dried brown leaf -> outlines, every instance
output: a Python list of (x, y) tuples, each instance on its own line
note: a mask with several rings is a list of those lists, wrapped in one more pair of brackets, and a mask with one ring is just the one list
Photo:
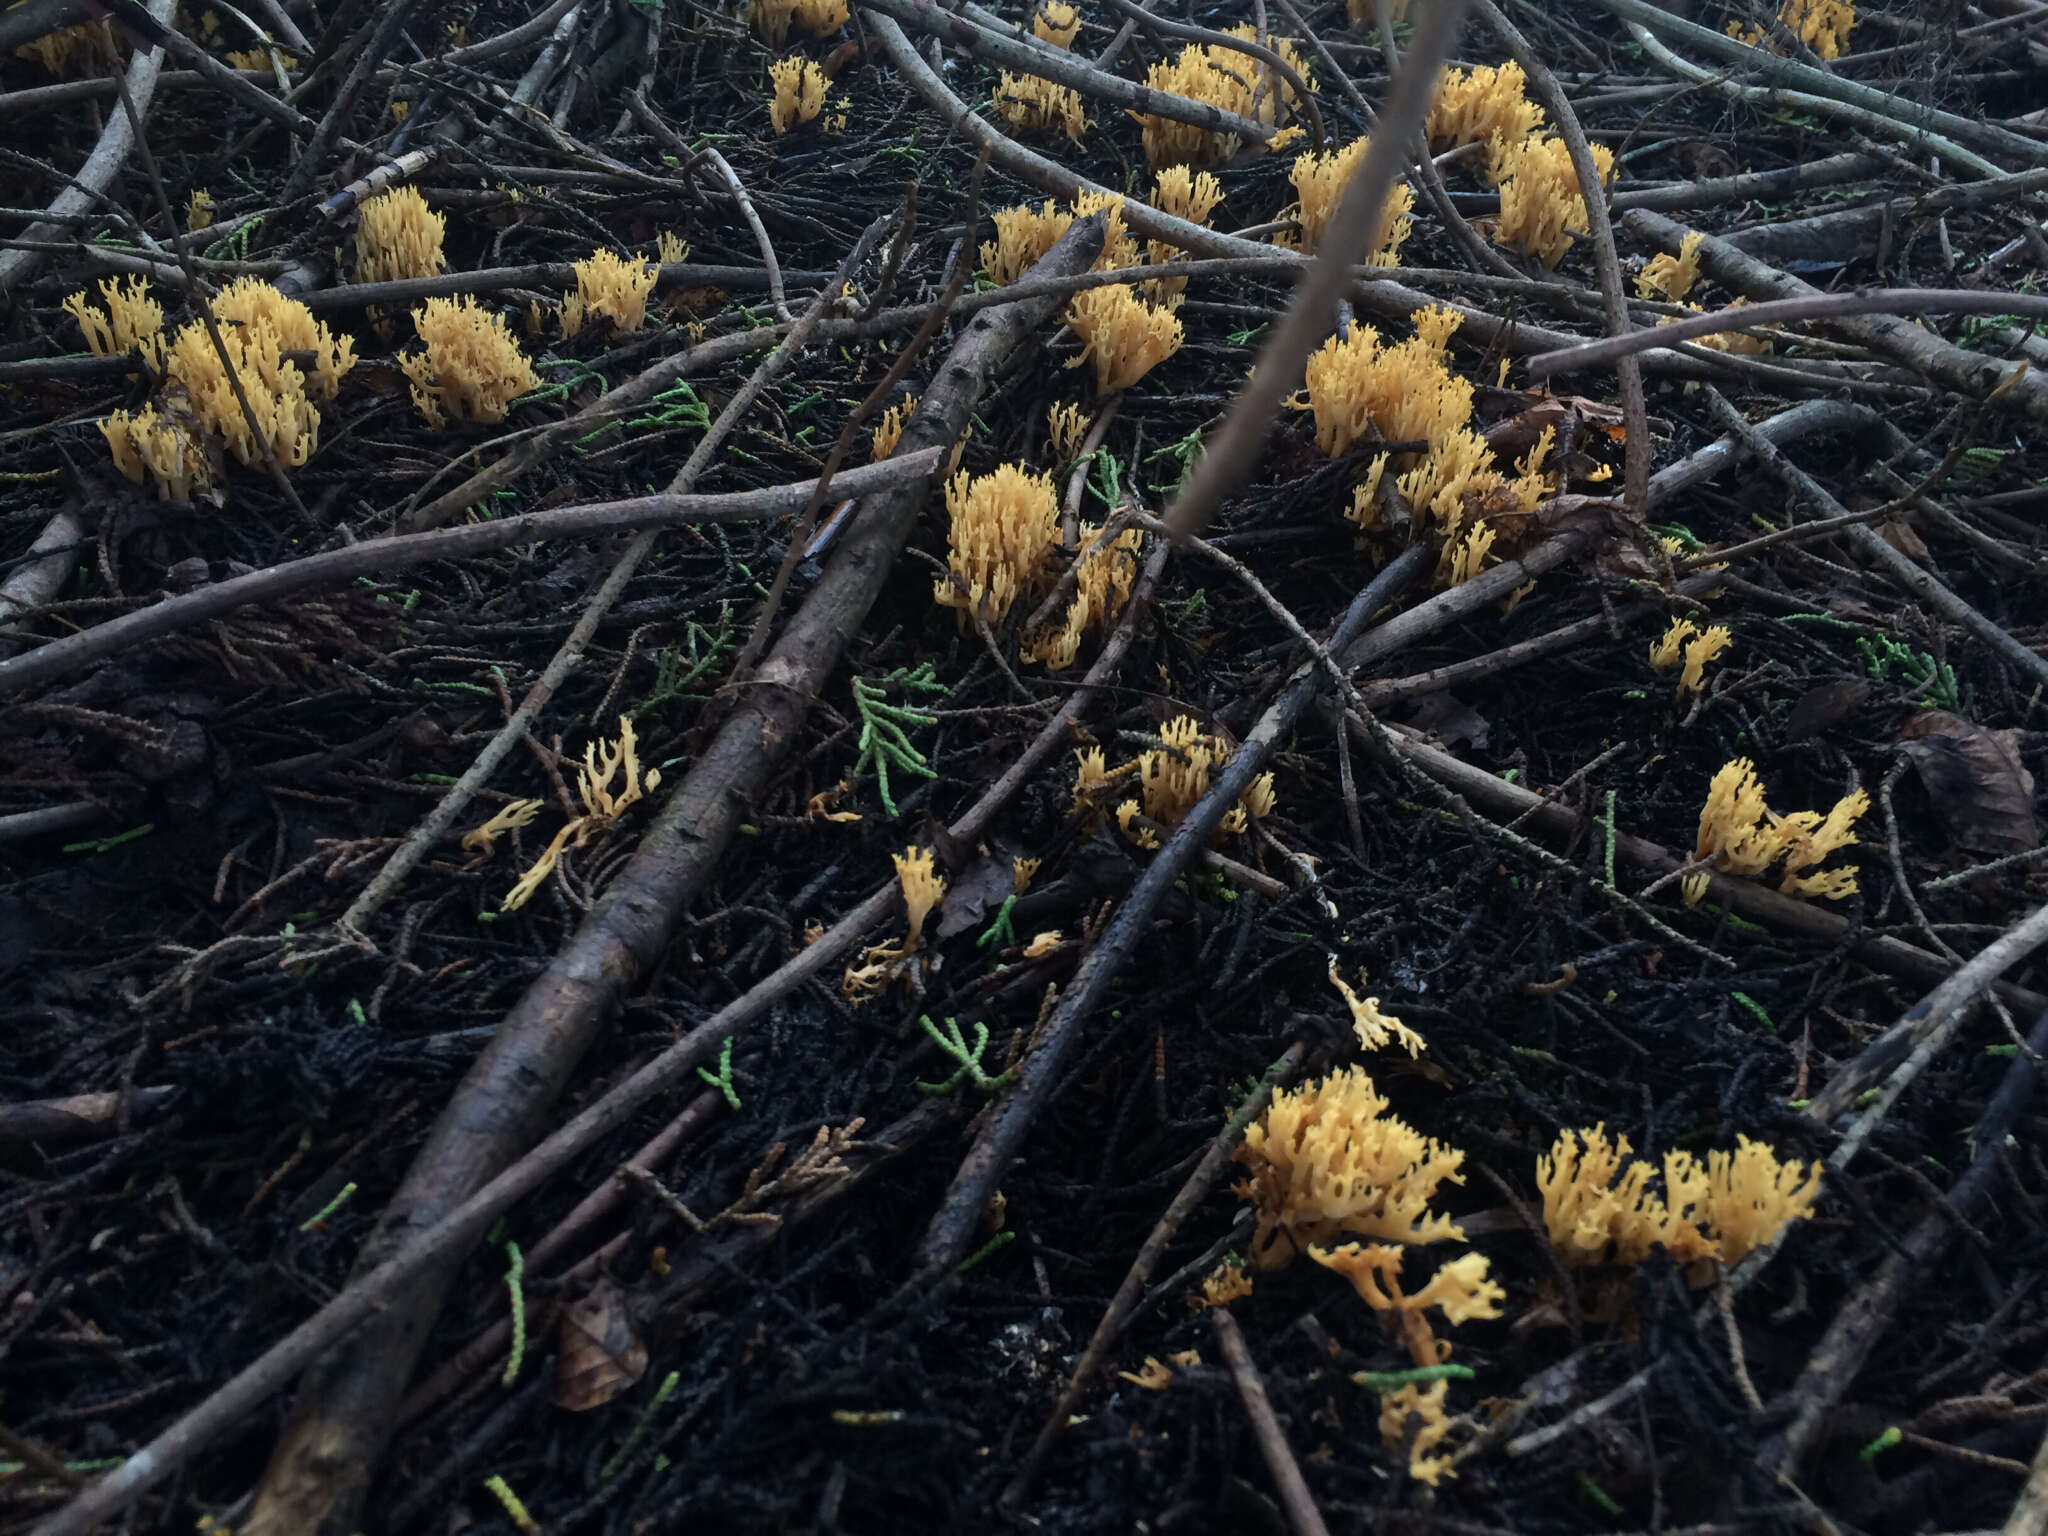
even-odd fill
[(2034, 779), (2021, 762), (2012, 732), (1994, 731), (1946, 712), (1928, 710), (1911, 717), (1901, 734), (1901, 749), (1915, 768), (1935, 810), (1957, 845), (1970, 852), (1997, 856), (2039, 847), (2042, 833), (2033, 807)]
[(551, 1396), (555, 1406), (577, 1413), (604, 1405), (638, 1381), (647, 1370), (648, 1350), (631, 1325), (625, 1293), (609, 1280), (600, 1280), (588, 1294), (562, 1312), (556, 1373)]

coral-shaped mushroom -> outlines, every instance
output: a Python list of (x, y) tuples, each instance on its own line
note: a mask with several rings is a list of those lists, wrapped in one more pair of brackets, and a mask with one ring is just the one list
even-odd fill
[(812, 60), (792, 56), (777, 61), (769, 67), (771, 94), (769, 109), (770, 126), (775, 135), (781, 136), (794, 124), (813, 121), (823, 108), (830, 81), (820, 66)]
[(561, 311), (564, 336), (575, 336), (588, 318), (604, 317), (618, 335), (638, 331), (644, 320), (647, 301), (659, 277), (659, 265), (638, 258), (626, 259), (609, 250), (596, 252), (572, 265), (578, 290), (566, 299)]
[(1704, 1168), (1688, 1153), (1673, 1150), (1663, 1158), (1661, 1196), (1651, 1186), (1660, 1171), (1647, 1162), (1629, 1159), (1631, 1148), (1626, 1136), (1610, 1143), (1601, 1125), (1587, 1131), (1564, 1131), (1536, 1169), (1551, 1243), (1568, 1264), (1581, 1267), (1605, 1263), (1640, 1264), (1660, 1245), (1681, 1265), (1712, 1258), (1728, 1266), (1773, 1240), (1789, 1221), (1809, 1218), (1820, 1191), (1821, 1164), (1781, 1163), (1769, 1147), (1741, 1136), (1734, 1152), (1712, 1151)]
[(1144, 303), (1130, 284), (1114, 284), (1075, 293), (1066, 315), (1067, 324), (1084, 343), (1083, 351), (1068, 364), (1076, 367), (1092, 358), (1098, 393), (1109, 394), (1129, 388), (1161, 362), (1174, 355), (1183, 343), (1183, 329), (1179, 318), (1170, 312)]
[(139, 484), (154, 483), (159, 499), (190, 500), (195, 492), (206, 488), (210, 479), (208, 460), (202, 447), (181, 424), (159, 412), (154, 406), (144, 406), (139, 412), (114, 411), (99, 424), (116, 467), (129, 479)]
[(423, 196), (412, 186), (399, 186), (362, 202), (356, 235), (354, 278), (359, 284), (433, 276), (447, 269), (444, 248), (446, 217), (429, 209)]
[[(1280, 216), (1293, 219), (1299, 224), (1299, 235), (1277, 234), (1274, 242), (1311, 252), (1320, 246), (1351, 178), (1363, 163), (1370, 139), (1363, 137), (1327, 154), (1306, 153), (1297, 156), (1289, 176), (1298, 200)], [(1365, 244), (1365, 261), (1372, 266), (1396, 265), (1399, 251), (1412, 227), (1413, 190), (1404, 182), (1395, 182), (1382, 206), (1381, 214)]]
[(1038, 589), (1058, 534), (1059, 506), (1050, 477), (1007, 463), (986, 476), (972, 477), (962, 470), (946, 486), (946, 502), (950, 519), (948, 577), (934, 585), (935, 601), (960, 611), (963, 627), (977, 617), (991, 624), (1000, 623), (1020, 596)]
[(146, 280), (138, 275), (123, 281), (113, 278), (102, 279), (99, 286), (105, 309), (90, 304), (85, 289), (64, 298), (62, 308), (78, 322), (86, 344), (96, 357), (114, 357), (136, 352), (160, 372), (164, 362), (163, 317), (161, 306), (148, 296)]
[(1355, 1236), (1397, 1243), (1427, 1243), (1464, 1236), (1453, 1219), (1428, 1207), (1444, 1183), (1462, 1183), (1463, 1152), (1437, 1143), (1388, 1113), (1389, 1104), (1364, 1071), (1351, 1067), (1299, 1088), (1277, 1092), (1263, 1116), (1249, 1128), (1233, 1158), (1251, 1171), (1236, 1192), (1256, 1207), (1257, 1225), (1250, 1246), (1250, 1260), (1257, 1268), (1279, 1268), (1311, 1245), (1327, 1245)]
[(1065, 0), (1041, 0), (1032, 13), (1032, 30), (1035, 37), (1057, 48), (1068, 49), (1079, 31), (1080, 18), (1077, 6)]
[(430, 298), (412, 314), (424, 351), (402, 353), (398, 360), (411, 384), (414, 403), (430, 427), (443, 428), (449, 415), (467, 422), (488, 424), (503, 420), (513, 400), (537, 388), (540, 382), (528, 359), (508, 332), (502, 316), (482, 309), (471, 297)]
[[(1531, 134), (1518, 142), (1497, 136), (1492, 142), (1489, 175), (1500, 187), (1500, 208), (1494, 235), (1496, 243), (1529, 252), (1546, 267), (1556, 267), (1577, 235), (1589, 232), (1589, 211), (1566, 145), (1561, 138)], [(1603, 187), (1613, 179), (1614, 155), (1605, 144), (1589, 145)]]
[(1471, 143), (1486, 143), (1497, 135), (1510, 142), (1519, 142), (1535, 132), (1545, 119), (1541, 108), (1526, 98), (1526, 75), (1519, 64), (1511, 61), (1500, 66), (1471, 69), (1447, 68), (1439, 77), (1425, 128), (1431, 150), (1439, 152)]

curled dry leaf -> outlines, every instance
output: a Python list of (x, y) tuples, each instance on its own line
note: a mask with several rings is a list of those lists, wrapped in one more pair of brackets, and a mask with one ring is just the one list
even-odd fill
[(1939, 817), (1957, 845), (1970, 852), (1995, 856), (2026, 851), (2039, 846), (2042, 835), (2033, 805), (2034, 779), (2022, 763), (2011, 731), (1993, 731), (1952, 714), (1930, 710), (1913, 715), (1902, 731), (1900, 749), (1913, 765)]
[(647, 1370), (648, 1350), (631, 1326), (625, 1294), (609, 1280), (600, 1280), (587, 1295), (565, 1309), (561, 1315), (558, 1361), (551, 1397), (553, 1405), (575, 1413), (604, 1405), (637, 1382)]

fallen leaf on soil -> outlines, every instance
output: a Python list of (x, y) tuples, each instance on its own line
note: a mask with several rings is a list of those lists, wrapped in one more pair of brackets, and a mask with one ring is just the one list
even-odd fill
[(587, 1295), (564, 1310), (560, 1330), (559, 1352), (551, 1399), (556, 1406), (574, 1413), (606, 1404), (641, 1378), (648, 1364), (648, 1349), (631, 1328), (624, 1293), (613, 1283), (601, 1280)]
[(1915, 768), (1935, 810), (1956, 843), (1966, 851), (1999, 856), (2033, 849), (2040, 845), (2040, 828), (2033, 806), (2034, 780), (2020, 760), (2012, 731), (1995, 732), (1951, 714), (1932, 710), (1916, 713), (1901, 732), (1901, 749)]
[(1796, 702), (1786, 722), (1782, 744), (1789, 745), (1807, 740), (1852, 717), (1866, 702), (1870, 693), (1870, 682), (1861, 678), (1849, 678), (1811, 688)]

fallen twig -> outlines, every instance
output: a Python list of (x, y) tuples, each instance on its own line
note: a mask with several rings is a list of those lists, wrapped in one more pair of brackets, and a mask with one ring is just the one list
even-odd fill
[[(454, 559), (551, 539), (593, 537), (608, 532), (696, 523), (771, 519), (801, 509), (817, 482), (806, 481), (749, 491), (704, 495), (656, 495), (615, 502), (561, 507), (424, 534), (392, 535), (313, 555), (197, 589), (0, 662), (0, 695), (46, 682), (150, 640), (218, 618), (246, 605), (270, 602), (431, 561)], [(848, 494), (871, 494), (925, 475), (938, 462), (936, 451), (843, 471), (835, 483)]]

